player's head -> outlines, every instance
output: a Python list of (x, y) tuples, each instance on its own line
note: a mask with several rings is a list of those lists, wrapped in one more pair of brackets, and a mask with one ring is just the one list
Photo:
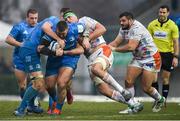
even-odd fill
[(158, 21), (159, 20), (161, 22), (162, 22), (166, 21), (169, 15), (170, 10), (168, 6), (167, 5), (163, 5), (161, 6), (160, 6), (158, 15), (159, 15)]
[(38, 14), (37, 10), (33, 9), (29, 9), (27, 12), (26, 17), (27, 22), (32, 26), (35, 26), (37, 24), (38, 18)]
[(61, 39), (65, 39), (66, 36), (68, 31), (68, 26), (66, 22), (67, 21), (61, 21), (59, 22), (58, 22), (56, 26), (57, 26), (56, 29), (57, 27), (56, 32), (56, 33)]
[(60, 20), (64, 20), (63, 16), (65, 15), (63, 14), (69, 11), (71, 11), (71, 9), (69, 8), (64, 8), (66, 7), (60, 9)]
[(133, 15), (133, 14), (129, 12), (124, 12), (120, 14), (119, 17), (119, 21), (122, 28), (123, 29), (129, 29), (131, 26), (133, 22), (133, 18), (134, 20)]
[(78, 22), (78, 19), (76, 15), (73, 11), (69, 10), (70, 11), (66, 11), (63, 16), (64, 20), (70, 22), (68, 23)]

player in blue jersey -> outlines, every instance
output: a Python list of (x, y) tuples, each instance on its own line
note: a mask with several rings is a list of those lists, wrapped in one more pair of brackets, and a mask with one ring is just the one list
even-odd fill
[[(47, 61), (46, 70), (46, 78), (50, 78), (52, 79), (47, 79), (46, 82), (48, 89), (49, 94), (53, 99), (53, 100), (56, 104), (54, 108), (49, 111), (52, 111), (48, 113), (55, 114), (61, 114), (62, 108), (66, 95), (67, 92), (66, 91), (67, 86), (71, 81), (72, 75), (73, 75), (77, 65), (80, 55), (81, 54), (84, 52), (83, 47), (78, 44), (78, 40), (81, 35), (86, 34), (87, 36), (87, 33), (83, 33), (85, 28), (84, 27), (82, 24), (78, 23), (68, 24), (64, 21), (65, 22), (61, 21), (58, 26), (64, 27), (65, 29), (60, 32), (58, 32), (59, 36), (61, 36), (64, 40), (65, 38), (65, 46), (63, 52), (63, 56), (59, 57), (55, 57), (49, 56)], [(58, 93), (58, 101), (57, 99), (55, 94), (56, 94), (55, 86), (57, 83)], [(46, 39), (48, 38), (46, 37), (45, 37)]]
[[(46, 73), (45, 77), (46, 87), (49, 93), (50, 91), (51, 95), (53, 92), (53, 95), (57, 95), (56, 94), (55, 88), (53, 88), (54, 86), (54, 82), (56, 82), (57, 78), (57, 76), (51, 75), (47, 75)], [(72, 85), (72, 81), (70, 80), (68, 85), (66, 89), (67, 93), (66, 98), (67, 96), (67, 102), (68, 104), (72, 104), (73, 102), (73, 98), (71, 86)], [(47, 112), (49, 114), (53, 113), (52, 112), (52, 108), (55, 107), (56, 101), (55, 103), (51, 97), (50, 95), (49, 98), (49, 106)], [(62, 8), (60, 11), (60, 19), (63, 20), (63, 16), (64, 12), (65, 12), (71, 9), (69, 8)]]
[[(25, 68), (24, 64), (20, 58), (18, 52), (19, 54), (19, 48), (20, 48), (23, 41), (27, 41), (28, 35), (29, 37), (31, 33), (35, 27), (36, 23), (37, 25), (38, 17), (38, 12), (34, 9), (29, 9), (27, 12), (26, 20), (22, 21), (17, 24), (14, 25), (6, 39), (6, 43), (7, 43), (15, 47), (13, 55), (13, 58), (14, 72), (17, 79), (18, 84), (20, 89), (20, 95), (21, 99), (23, 98), (25, 90), (26, 90), (27, 84), (27, 75), (29, 75), (25, 72)], [(41, 110), (37, 110), (38, 108), (31, 108), (34, 107), (34, 100), (33, 98), (29, 106), (28, 106), (29, 111), (37, 113)], [(37, 109), (35, 110), (33, 109)]]
[[(61, 47), (60, 48), (56, 50), (55, 55), (62, 55), (62, 53), (61, 48), (63, 48), (64, 48), (64, 40), (63, 40), (53, 31), (56, 27), (56, 25), (59, 21), (59, 18), (54, 16), (52, 16), (40, 22), (35, 28), (28, 39), (29, 39), (29, 41), (25, 41), (23, 42), (19, 51), (20, 58), (23, 62), (25, 65), (25, 71), (29, 73), (31, 77), (32, 83), (33, 81), (32, 86), (28, 87), (25, 92), (23, 99), (20, 105), (16, 111), (13, 113), (17, 116), (24, 116), (25, 114), (25, 110), (31, 99), (35, 97), (41, 91), (45, 90), (44, 85), (43, 75), (42, 73), (40, 61), (40, 55), (38, 51), (37, 52), (37, 48), (42, 42), (41, 38), (45, 33), (50, 36), (55, 40), (58, 42)], [(49, 51), (48, 48), (44, 47), (46, 48), (42, 48), (41, 53), (52, 54), (54, 54), (54, 52)]]

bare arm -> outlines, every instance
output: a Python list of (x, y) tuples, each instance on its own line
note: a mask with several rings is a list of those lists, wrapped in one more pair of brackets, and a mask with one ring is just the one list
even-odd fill
[(10, 45), (14, 46), (19, 47), (23, 44), (12, 37), (13, 36), (8, 35), (5, 41), (7, 43)]
[(95, 31), (94, 29), (93, 33), (91, 33), (89, 37), (91, 39), (89, 40), (94, 40), (105, 33), (106, 32), (106, 28), (100, 23), (97, 23), (95, 27)]
[(114, 40), (110, 43), (108, 44), (113, 47), (117, 47), (121, 44), (122, 40), (122, 39), (119, 35), (114, 39), (116, 40)]
[(172, 63), (173, 66), (176, 67), (178, 66), (178, 62), (179, 50), (179, 43), (178, 39), (173, 39), (174, 55), (174, 57)]
[(139, 43), (137, 40), (128, 40), (130, 41), (126, 44), (120, 47), (114, 48), (115, 51), (120, 52), (130, 52), (135, 50)]
[(64, 48), (64, 40), (63, 40), (57, 36), (55, 32), (53, 32), (52, 28), (51, 30), (52, 25), (50, 23), (46, 22), (45, 22), (42, 27), (43, 31), (48, 35), (54, 39), (58, 41), (57, 42), (61, 45), (61, 48)]
[(173, 42), (174, 46), (173, 44), (174, 50), (174, 55), (179, 55), (179, 43), (178, 39), (173, 39)]
[(76, 45), (78, 46), (74, 49), (70, 50), (64, 50), (64, 54), (71, 55), (78, 55), (84, 53), (84, 51), (83, 47), (79, 44)]

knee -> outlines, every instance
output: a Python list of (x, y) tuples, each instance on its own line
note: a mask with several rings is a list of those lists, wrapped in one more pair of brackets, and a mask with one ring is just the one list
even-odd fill
[(66, 82), (62, 81), (58, 81), (57, 85), (58, 87), (58, 88), (62, 89), (66, 87)]
[(125, 80), (125, 87), (127, 88), (131, 88), (134, 84), (132, 80)]
[(20, 80), (22, 81), (18, 81), (19, 88), (21, 89), (25, 89), (26, 87), (26, 80)]
[(98, 72), (99, 74), (99, 67), (95, 65), (94, 64), (91, 68), (91, 73), (95, 74), (95, 76)]
[(151, 91), (151, 87), (143, 87), (143, 91), (146, 93), (150, 93)]
[(44, 87), (44, 82), (43, 78), (38, 78), (34, 80), (33, 81), (33, 87), (38, 90), (42, 90)]
[(163, 84), (165, 85), (169, 84), (169, 78), (163, 78)]

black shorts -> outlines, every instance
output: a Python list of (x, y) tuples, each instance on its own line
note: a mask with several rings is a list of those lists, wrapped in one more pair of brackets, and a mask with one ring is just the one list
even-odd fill
[(171, 72), (173, 69), (172, 63), (174, 55), (173, 57), (173, 53), (169, 52), (160, 52), (161, 57), (162, 61), (162, 64), (161, 69), (164, 70)]

